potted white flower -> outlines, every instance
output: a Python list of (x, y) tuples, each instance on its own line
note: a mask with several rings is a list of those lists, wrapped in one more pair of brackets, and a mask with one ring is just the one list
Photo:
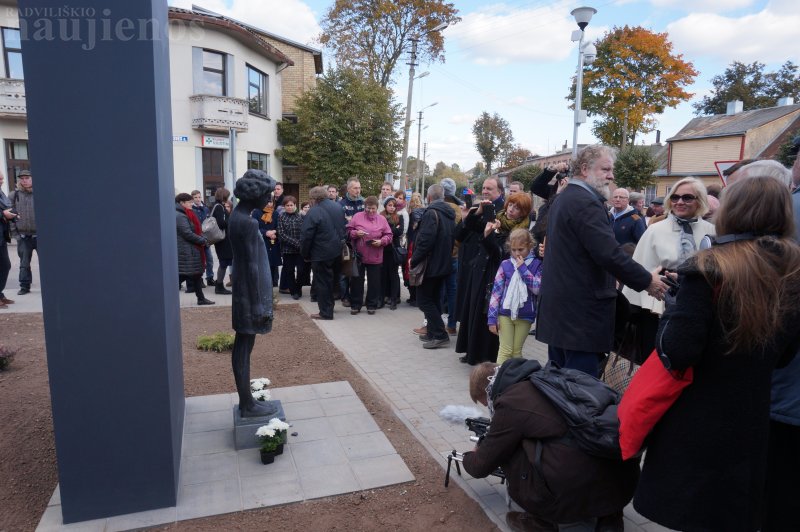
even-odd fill
[(263, 378), (253, 379), (250, 382), (251, 391), (255, 400), (260, 401), (267, 401), (271, 400), (271, 395), (267, 388), (271, 383), (271, 382), (268, 378), (262, 377)]
[(271, 418), (267, 425), (263, 425), (257, 429), (256, 434), (261, 444), (260, 450), (261, 460), (263, 464), (268, 464), (273, 462), (275, 457), (283, 452), (283, 447), (286, 440), (289, 424), (277, 418)]

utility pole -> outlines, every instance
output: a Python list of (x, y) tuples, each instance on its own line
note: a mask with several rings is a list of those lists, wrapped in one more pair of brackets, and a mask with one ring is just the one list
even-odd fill
[(424, 163), (426, 163), (427, 153), (427, 143), (428, 142), (424, 143), (423, 152), (423, 162), (422, 183), (422, 187), (421, 194), (425, 197), (426, 190), (425, 187), (425, 178), (426, 176), (424, 170)]
[(415, 73), (417, 46), (419, 38), (415, 36), (410, 39), (412, 44), (411, 54), (409, 64), (409, 82), (407, 98), (406, 114), (404, 128), (403, 152), (401, 157), (400, 170), (401, 179), (404, 186), (404, 190), (408, 190), (408, 176), (406, 167), (407, 163), (409, 136), (411, 120), (410, 118), (411, 114), (412, 96)]

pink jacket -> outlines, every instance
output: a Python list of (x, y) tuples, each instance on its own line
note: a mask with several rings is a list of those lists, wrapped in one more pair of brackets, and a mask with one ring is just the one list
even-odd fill
[[(351, 220), (347, 223), (348, 234), (356, 250), (361, 257), (361, 261), (365, 264), (382, 264), (383, 260), (383, 247), (392, 244), (392, 233), (387, 221), (382, 215), (378, 214), (370, 215), (365, 211), (356, 213)], [(369, 242), (374, 239), (380, 240), (381, 247), (372, 246)], [(367, 233), (363, 238), (357, 235), (358, 229)]]

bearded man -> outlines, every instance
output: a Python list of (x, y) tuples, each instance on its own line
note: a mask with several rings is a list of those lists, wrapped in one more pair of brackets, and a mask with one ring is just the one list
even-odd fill
[(616, 279), (637, 291), (646, 290), (651, 296), (661, 299), (667, 287), (660, 279), (658, 272), (649, 272), (623, 251), (615, 236), (605, 203), (609, 196), (609, 186), (613, 180), (614, 150), (604, 146), (588, 146), (580, 151), (573, 163), (573, 178), (553, 202), (549, 211), (542, 284), (539, 300), (537, 339), (547, 344), (549, 358), (561, 366), (578, 369), (596, 377), (603, 354), (612, 350), (617, 292)]

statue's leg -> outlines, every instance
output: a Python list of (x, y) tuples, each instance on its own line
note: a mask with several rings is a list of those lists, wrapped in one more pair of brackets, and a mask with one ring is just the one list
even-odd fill
[(255, 341), (255, 334), (245, 334), (236, 332), (232, 354), (232, 367), (238, 395), (240, 412), (243, 417), (256, 417), (272, 415), (277, 412), (277, 408), (268, 402), (257, 401), (253, 398), (250, 386), (250, 357)]

